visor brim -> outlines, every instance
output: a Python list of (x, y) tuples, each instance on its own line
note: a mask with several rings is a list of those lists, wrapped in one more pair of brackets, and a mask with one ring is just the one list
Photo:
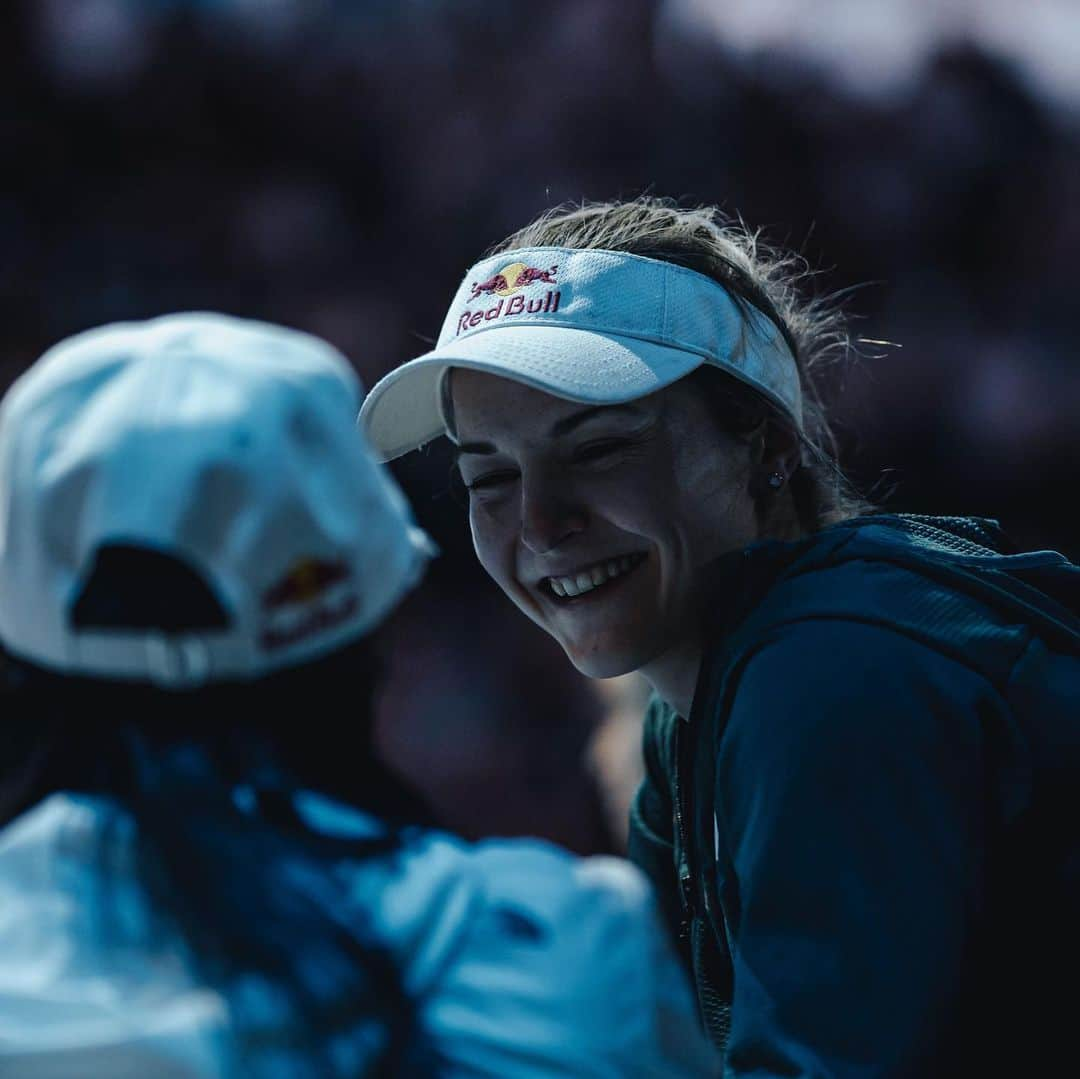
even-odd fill
[(568, 326), (520, 325), (473, 334), (421, 356), (390, 372), (371, 389), (361, 408), (359, 423), (382, 461), (393, 460), (447, 433), (439, 404), (439, 380), (447, 368), (463, 368), (481, 371), (521, 383), (563, 399), (586, 404), (617, 404), (641, 398), (674, 383), (707, 361), (706, 357), (668, 345)]

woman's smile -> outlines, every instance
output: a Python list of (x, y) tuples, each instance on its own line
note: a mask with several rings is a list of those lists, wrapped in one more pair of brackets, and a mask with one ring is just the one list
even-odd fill
[(575, 600), (582, 600), (588, 596), (594, 596), (601, 589), (605, 595), (609, 593), (611, 585), (622, 580), (636, 569), (647, 557), (646, 552), (636, 552), (629, 555), (611, 557), (594, 562), (577, 570), (548, 576), (541, 579), (539, 586), (542, 591), (551, 595), (563, 605), (571, 604)]

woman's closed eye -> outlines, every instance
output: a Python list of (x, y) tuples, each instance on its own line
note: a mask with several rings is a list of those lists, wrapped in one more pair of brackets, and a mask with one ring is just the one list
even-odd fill
[(465, 480), (465, 486), (469, 492), (497, 491), (517, 480), (519, 474), (515, 469), (500, 469), (480, 474), (469, 480)]
[[(634, 450), (644, 440), (625, 436), (611, 436), (592, 440), (575, 448), (570, 455), (569, 464), (588, 466), (594, 464), (602, 466), (617, 461), (620, 456)], [(462, 480), (467, 490), (472, 494), (499, 494), (520, 479), (520, 471), (517, 467), (505, 468), (491, 468), (470, 478), (462, 471)]]
[(632, 448), (634, 444), (633, 440), (623, 437), (612, 437), (592, 441), (577, 448), (573, 455), (573, 462), (586, 464), (594, 462), (602, 462), (611, 458), (622, 452)]

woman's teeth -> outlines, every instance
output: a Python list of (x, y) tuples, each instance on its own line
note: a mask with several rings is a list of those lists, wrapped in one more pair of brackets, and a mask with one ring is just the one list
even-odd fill
[(607, 581), (622, 575), (640, 563), (646, 556), (642, 554), (636, 554), (598, 563), (572, 576), (552, 577), (548, 579), (553, 592), (560, 598), (575, 597), (590, 591)]

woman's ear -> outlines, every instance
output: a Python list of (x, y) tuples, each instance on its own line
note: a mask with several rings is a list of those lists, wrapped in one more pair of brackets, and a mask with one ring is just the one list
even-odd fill
[(788, 478), (797, 470), (801, 463), (802, 453), (801, 441), (797, 433), (787, 425), (770, 421), (766, 439), (765, 464), (774, 467)]
[(783, 489), (801, 463), (801, 445), (797, 434), (788, 426), (765, 418), (751, 434), (750, 439), (751, 450), (752, 488), (755, 497), (777, 493)]

